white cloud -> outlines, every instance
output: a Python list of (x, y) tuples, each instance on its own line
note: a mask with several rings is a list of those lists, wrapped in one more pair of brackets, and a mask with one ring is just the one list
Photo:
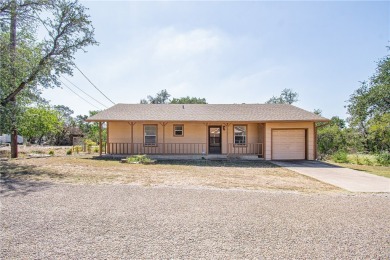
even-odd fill
[[(216, 68), (224, 68), (216, 64), (225, 58), (223, 54), (233, 41), (222, 32), (215, 29), (205, 28), (196, 28), (189, 30), (179, 30), (173, 27), (149, 29), (137, 34), (137, 38), (131, 38), (127, 42), (115, 43), (115, 47), (102, 44), (105, 50), (101, 55), (99, 60), (91, 61), (88, 74), (93, 75), (102, 87), (119, 89), (122, 91), (113, 91), (113, 95), (118, 95), (115, 99), (121, 102), (138, 102), (139, 99), (165, 88), (174, 96), (183, 95), (190, 95), (193, 87), (198, 88), (201, 84), (205, 87), (204, 83), (214, 77)], [(127, 94), (131, 88), (131, 95)]]
[(156, 50), (156, 54), (160, 56), (180, 56), (184, 55), (187, 57), (192, 55), (196, 55), (201, 54), (208, 51), (218, 50), (222, 43), (221, 36), (216, 32), (212, 30), (202, 29), (196, 29), (185, 32), (180, 32), (175, 29), (171, 27), (161, 30), (157, 35)]
[[(153, 95), (162, 89), (166, 89), (174, 97), (188, 96), (204, 97), (211, 103), (237, 103), (262, 102), (262, 96), (270, 96), (270, 89), (264, 89), (271, 81), (281, 73), (281, 69), (272, 65), (261, 55), (262, 49), (261, 44), (252, 38), (245, 35), (240, 37), (230, 35), (214, 28), (195, 28), (188, 30), (180, 30), (174, 27), (166, 27), (164, 28), (150, 28), (137, 33), (136, 36), (128, 34), (128, 41), (114, 42), (102, 42), (98, 51), (100, 55), (91, 54), (92, 60), (85, 59), (84, 64), (79, 65), (90, 78), (114, 101), (119, 103), (137, 103), (148, 95)], [(85, 80), (77, 76), (73, 79), (81, 82), (77, 85), (88, 87), (89, 85)]]

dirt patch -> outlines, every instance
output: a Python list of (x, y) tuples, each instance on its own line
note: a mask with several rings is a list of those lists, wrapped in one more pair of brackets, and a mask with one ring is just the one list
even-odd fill
[(205, 160), (191, 161), (161, 161), (154, 165), (124, 164), (118, 161), (95, 159), (90, 156), (64, 156), (59, 157), (20, 159), (2, 162), (1, 171), (2, 178), (21, 180), (28, 180), (84, 184), (135, 184), (147, 186), (163, 185), (168, 186), (198, 186), (224, 188), (230, 189), (232, 188), (254, 190), (283, 190), (309, 192), (333, 192), (342, 190), (335, 187), (277, 166), (265, 161), (209, 161)]

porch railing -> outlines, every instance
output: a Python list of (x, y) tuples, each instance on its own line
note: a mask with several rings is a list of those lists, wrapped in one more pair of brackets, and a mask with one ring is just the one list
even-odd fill
[[(112, 154), (126, 155), (137, 154), (156, 154), (176, 155), (180, 154), (185, 155), (201, 155), (206, 153), (207, 149), (206, 143), (159, 143), (153, 146), (146, 146), (142, 143), (109, 143), (107, 151)], [(229, 142), (228, 147), (227, 154), (232, 155), (252, 155), (263, 156), (263, 143), (249, 143), (245, 145), (237, 145)]]
[(229, 143), (228, 146), (228, 154), (231, 155), (257, 155), (262, 157), (263, 155), (263, 144), (261, 143), (250, 143), (243, 145), (239, 145), (231, 143)]
[(159, 143), (155, 145), (151, 146), (147, 146), (142, 143), (109, 143), (109, 150), (111, 154), (171, 154), (181, 154), (185, 155), (194, 154), (202, 154), (206, 153), (206, 144), (204, 143)]

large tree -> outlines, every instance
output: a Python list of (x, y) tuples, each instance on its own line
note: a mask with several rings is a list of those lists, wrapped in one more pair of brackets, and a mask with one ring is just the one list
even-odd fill
[(175, 98), (174, 98), (171, 100), (170, 101), (171, 104), (207, 104), (207, 103), (205, 98), (201, 98), (193, 97), (185, 96), (187, 97)]
[(27, 138), (27, 141), (32, 142), (36, 141), (40, 144), (42, 143), (44, 136), (48, 139), (59, 132), (61, 127), (62, 122), (60, 120), (60, 116), (59, 112), (55, 110), (48, 107), (31, 107), (26, 110), (23, 114), (23, 119), (20, 123), (20, 132), (23, 136)]
[(362, 82), (360, 87), (350, 96), (347, 107), (349, 115), (348, 121), (351, 127), (359, 133), (365, 149), (367, 151), (374, 152), (384, 150), (390, 150), (390, 96), (390, 56), (388, 55), (380, 60), (377, 65), (377, 68), (374, 74), (368, 81)]
[(163, 104), (168, 103), (170, 95), (167, 91), (166, 89), (159, 91), (155, 96), (148, 95), (147, 98), (148, 99), (141, 99), (140, 103), (143, 104)]
[(178, 98), (173, 98), (169, 100), (170, 95), (166, 89), (159, 91), (155, 96), (151, 96), (149, 95), (148, 94), (147, 99), (141, 99), (140, 102), (142, 104), (168, 104), (166, 103), (173, 104), (207, 104), (206, 100), (205, 98), (189, 97), (189, 96)]
[(53, 107), (53, 109), (58, 112), (57, 113), (60, 123), (58, 130), (52, 137), (51, 143), (55, 145), (71, 145), (72, 143), (70, 137), (72, 133), (76, 126), (75, 120), (72, 116), (74, 112), (74, 111), (69, 108), (69, 107), (62, 105), (57, 105)]
[(298, 93), (293, 91), (292, 89), (283, 89), (279, 97), (274, 96), (269, 99), (266, 103), (271, 104), (292, 104), (298, 101)]
[[(70, 1), (64, 0), (5, 0), (0, 3), (0, 25), (3, 44), (1, 51), (1, 63), (2, 71), (1, 78), (0, 105), (3, 118), (7, 116), (7, 110), (9, 115), (16, 115), (23, 92), (39, 94), (36, 90), (36, 86), (51, 87), (60, 85), (58, 78), (62, 74), (71, 74), (74, 66), (74, 56), (77, 51), (91, 45), (97, 44), (94, 38), (94, 29), (84, 7), (75, 0)], [(16, 158), (16, 119), (12, 118), (11, 128), (12, 132), (12, 149), (11, 156)], [(44, 38), (38, 39), (37, 30), (43, 28), (48, 31)], [(30, 41), (23, 45), (27, 33)]]
[[(86, 119), (96, 114), (101, 111), (89, 111), (89, 115), (80, 115), (76, 116), (75, 121), (76, 125), (81, 131), (84, 135), (84, 138), (91, 140), (94, 142), (99, 143), (100, 139), (99, 138), (99, 123), (95, 122), (86, 122)], [(107, 138), (107, 132), (105, 127), (103, 126), (102, 132), (102, 136), (103, 142), (106, 142)]]

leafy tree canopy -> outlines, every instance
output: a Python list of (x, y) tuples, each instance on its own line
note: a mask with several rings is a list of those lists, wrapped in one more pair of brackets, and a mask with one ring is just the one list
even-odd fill
[(40, 107), (31, 107), (26, 110), (23, 115), (23, 119), (20, 123), (20, 132), (28, 141), (37, 140), (40, 145), (42, 143), (43, 137), (53, 135), (59, 131), (61, 124), (59, 112), (55, 110), (48, 107)]
[(157, 93), (154, 97), (149, 95), (148, 94), (147, 99), (143, 99), (139, 102), (142, 104), (163, 104), (168, 103), (170, 95), (167, 91), (168, 90), (164, 89)]
[[(94, 29), (86, 12), (86, 8), (79, 4), (77, 0), (69, 1), (65, 0), (49, 1), (45, 0), (25, 1), (7, 0), (0, 3), (1, 60), (2, 74), (1, 84), (0, 103), (3, 107), (25, 89), (32, 89), (37, 86), (48, 87), (59, 86), (58, 77), (62, 74), (72, 74), (72, 70), (75, 65), (73, 60), (76, 52), (88, 46), (97, 44), (94, 38)], [(37, 38), (37, 30), (40, 26), (48, 31), (46, 36), (39, 40)], [(45, 19), (41, 19), (39, 15), (45, 12)], [(13, 21), (17, 29), (13, 31)], [(16, 30), (16, 36), (13, 35)]]
[(276, 96), (271, 97), (266, 103), (271, 104), (292, 104), (298, 101), (298, 93), (293, 91), (292, 89), (283, 89), (279, 97), (274, 97)]
[(178, 98), (174, 98), (170, 100), (169, 101), (170, 94), (166, 91), (168, 90), (164, 89), (159, 92), (154, 96), (147, 95), (147, 99), (142, 99), (139, 104), (168, 104), (166, 103), (175, 104), (207, 104), (206, 100), (205, 98), (189, 97), (189, 96)]
[(390, 116), (390, 56), (388, 55), (380, 60), (377, 65), (377, 68), (374, 74), (368, 81), (362, 82), (360, 87), (350, 96), (347, 107), (349, 115), (348, 121), (351, 127), (358, 131), (364, 141), (364, 148), (368, 151), (390, 150), (390, 144), (389, 140), (390, 126), (389, 120)]
[(174, 98), (169, 102), (172, 104), (207, 104), (206, 99), (204, 98), (191, 97), (187, 96), (188, 97)]

